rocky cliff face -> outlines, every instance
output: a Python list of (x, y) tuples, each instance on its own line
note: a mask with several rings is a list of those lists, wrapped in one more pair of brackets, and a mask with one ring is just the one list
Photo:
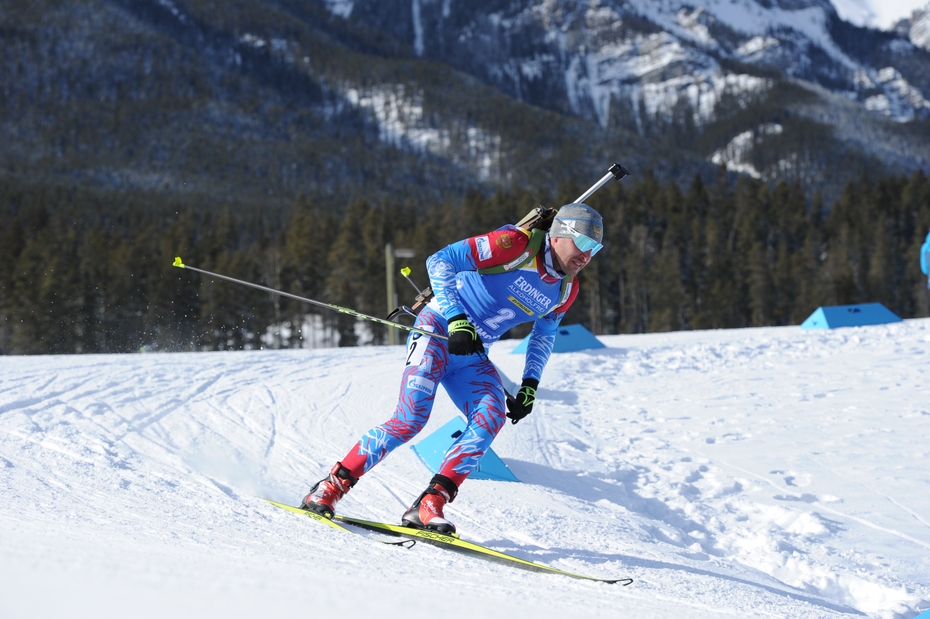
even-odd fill
[(924, 49), (930, 50), (930, 2), (926, 7), (913, 11), (911, 16), (898, 22), (894, 29), (900, 38), (908, 40), (915, 46)]
[(892, 33), (858, 28), (840, 20), (827, 0), (708, 0), (699, 4), (672, 0), (87, 0), (37, 0), (14, 10), (0, 3), (0, 69), (5, 114), (0, 117), (0, 174), (34, 182), (79, 183), (125, 190), (189, 193), (290, 204), (300, 192), (340, 196), (412, 196), (432, 200), (457, 196), (470, 187), (553, 189), (571, 181), (581, 185), (599, 177), (614, 159), (633, 170), (686, 181), (698, 172), (710, 178), (718, 165), (765, 180), (796, 180), (834, 196), (849, 177), (869, 168), (900, 172), (930, 168), (930, 52), (926, 48), (926, 10)]
[[(468, 2), (449, 0), (327, 0), (328, 9), (350, 21), (367, 24), (406, 43), (415, 56), (448, 64), (521, 101), (594, 121), (604, 130), (616, 125), (648, 135), (650, 122), (693, 123), (699, 130), (769, 95), (777, 79), (798, 82), (806, 92), (837, 95), (870, 113), (866, 121), (880, 127), (884, 119), (899, 123), (930, 119), (930, 54), (926, 51), (928, 11), (916, 15), (907, 33), (885, 32), (856, 27), (842, 21), (828, 0), (708, 0), (698, 3), (680, 0), (527, 0)], [(734, 140), (748, 131), (772, 135), (762, 122), (733, 135)], [(929, 161), (925, 152), (909, 162), (911, 166), (926, 166)], [(793, 110), (815, 118), (816, 104)], [(722, 161), (719, 148), (703, 155)], [(819, 97), (824, 107), (833, 107), (830, 97)], [(747, 161), (734, 162), (734, 169), (746, 170)], [(853, 122), (845, 116), (836, 123)], [(887, 138), (897, 143), (899, 134)]]
[[(606, 127), (616, 106), (668, 113), (678, 99), (690, 102), (699, 123), (709, 119), (724, 90), (753, 94), (765, 88), (765, 75), (775, 74), (812, 82), (846, 96), (895, 121), (930, 118), (930, 102), (922, 95), (929, 85), (928, 76), (878, 61), (876, 54), (885, 53), (885, 63), (918, 52), (927, 37), (923, 20), (915, 19), (908, 38), (852, 26), (841, 21), (828, 0), (710, 0), (697, 4), (680, 0), (568, 0), (492, 2), (456, 2), (452, 0), (343, 0), (326, 2), (331, 11), (390, 33), (410, 46), (416, 56), (449, 64), (522, 101), (594, 119)], [(881, 97), (890, 104), (877, 104), (875, 97)]]

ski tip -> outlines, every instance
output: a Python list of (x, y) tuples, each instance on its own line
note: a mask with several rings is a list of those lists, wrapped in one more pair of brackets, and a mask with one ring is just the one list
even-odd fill
[(174, 267), (185, 268), (185, 265), (184, 265), (180, 256), (176, 256), (173, 265)]

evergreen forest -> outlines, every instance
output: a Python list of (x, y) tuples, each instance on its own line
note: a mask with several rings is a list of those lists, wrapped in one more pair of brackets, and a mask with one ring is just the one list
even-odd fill
[[(195, 351), (342, 346), (388, 343), (386, 327), (171, 266), (176, 255), (186, 264), (380, 317), (388, 314), (385, 245), (415, 250), (416, 258), (397, 259), (396, 269), (409, 265), (413, 283), (426, 286), (425, 257), (446, 244), (514, 222), (538, 205), (557, 206), (571, 201), (585, 189), (567, 184), (550, 196), (518, 190), (486, 194), (473, 190), (454, 201), (424, 205), (413, 194), (402, 199), (337, 203), (323, 195), (300, 194), (289, 208), (184, 202), (182, 198), (104, 189), (56, 188), (3, 179), (0, 183), (0, 354), (119, 353), (145, 351)], [(879, 301), (903, 318), (930, 316), (930, 292), (919, 264), (919, 250), (930, 227), (930, 179), (923, 173), (851, 181), (831, 205), (799, 184), (768, 184), (721, 173), (713, 184), (696, 177), (685, 188), (647, 173), (608, 184), (588, 201), (605, 216), (605, 248), (580, 275), (581, 295), (563, 322), (582, 324), (597, 335), (798, 324), (819, 306)], [(410, 305), (416, 293), (398, 274), (398, 302)], [(521, 336), (529, 331), (526, 325), (510, 335)]]

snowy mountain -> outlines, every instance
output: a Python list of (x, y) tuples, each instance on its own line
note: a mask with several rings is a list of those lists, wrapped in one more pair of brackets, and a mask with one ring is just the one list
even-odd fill
[[(410, 42), (417, 56), (442, 60), (476, 75), (518, 98), (597, 119), (604, 128), (610, 123), (612, 106), (619, 105), (670, 116), (677, 101), (686, 100), (698, 125), (710, 120), (724, 93), (743, 99), (766, 90), (767, 79), (744, 71), (761, 68), (822, 85), (863, 103), (872, 98), (883, 97), (896, 105), (870, 107), (897, 122), (930, 117), (930, 103), (914, 85), (892, 67), (879, 66), (855, 57), (836, 11), (828, 0), (787, 0), (761, 3), (754, 0), (708, 0), (697, 5), (683, 0), (647, 0), (580, 2), (570, 0), (475, 3), (431, 2), (340, 1), (327, 3), (331, 10), (350, 19), (369, 22)], [(883, 42), (899, 54), (910, 53), (915, 44), (888, 36)], [(927, 76), (919, 76), (922, 87)]]
[[(359, 435), (392, 411), (405, 356), (399, 347), (221, 353), (0, 357), (0, 617), (243, 617), (267, 614), (353, 615), (475, 617), (754, 617), (911, 619), (930, 606), (930, 490), (926, 473), (930, 449), (930, 318), (889, 325), (816, 332), (792, 327), (603, 337), (605, 349), (552, 356), (532, 415), (517, 425), (507, 425), (493, 446), (521, 483), (468, 480), (448, 512), (464, 537), (546, 565), (606, 577), (632, 576), (636, 582), (626, 588), (519, 571), (424, 545), (404, 550), (338, 532), (267, 505), (259, 496), (295, 503)], [(340, 505), (345, 514), (395, 522), (431, 475), (406, 445), (365, 476)], [(509, 379), (519, 379), (524, 360), (510, 340), (495, 345), (490, 357)], [(457, 414), (443, 392), (421, 439)]]
[[(829, 204), (852, 177), (930, 170), (930, 59), (925, 10), (891, 32), (863, 28), (842, 20), (827, 0), (710, 0), (698, 4), (675, 0), (402, 0), (231, 0), (220, 5), (210, 0), (47, 0), (0, 13), (0, 60), (6, 113), (0, 119), (0, 183), (10, 178), (19, 193), (35, 187), (80, 187), (98, 194), (99, 203), (246, 203), (287, 210), (301, 194), (331, 196), (342, 204), (358, 198), (437, 203), (460, 198), (468, 189), (554, 191), (571, 183), (583, 185), (616, 160), (632, 171), (689, 184), (697, 173), (712, 182), (719, 165), (769, 181), (800, 182), (809, 195), (820, 189)], [(132, 199), (102, 194), (132, 192)]]
[[(812, 106), (785, 107), (784, 111), (822, 122), (823, 111), (835, 107), (830, 95), (838, 95), (870, 113), (865, 122), (878, 127), (885, 118), (899, 124), (930, 118), (930, 55), (923, 47), (923, 24), (918, 19), (908, 36), (858, 27), (841, 20), (828, 0), (709, 0), (697, 4), (680, 0), (600, 0), (592, 3), (570, 0), (490, 2), (338, 0), (325, 3), (333, 13), (389, 33), (410, 45), (417, 57), (445, 62), (520, 100), (595, 121), (604, 131), (615, 125), (648, 134), (653, 123), (691, 124), (700, 130), (771, 97), (784, 79), (791, 80), (818, 101)], [(845, 134), (845, 124), (861, 125), (862, 118), (848, 115), (830, 122), (841, 138), (877, 155), (882, 149)], [(930, 150), (918, 145), (910, 155), (896, 157), (895, 164), (930, 167)], [(770, 169), (753, 170), (753, 176), (784, 177), (785, 160), (771, 162)], [(728, 161), (734, 170), (746, 171), (753, 166), (748, 156)], [(720, 144), (704, 156), (718, 160), (727, 147)], [(901, 151), (898, 134), (879, 141), (896, 143), (887, 149)], [(729, 134), (734, 139), (764, 122)]]
[(906, 30), (907, 36), (913, 45), (925, 49), (930, 50), (930, 3), (928, 6), (920, 10), (915, 11), (909, 19), (903, 21), (900, 25), (902, 29)]

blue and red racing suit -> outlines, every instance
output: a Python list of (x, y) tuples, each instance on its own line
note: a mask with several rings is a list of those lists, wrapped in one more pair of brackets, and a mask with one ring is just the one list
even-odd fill
[[(493, 232), (449, 245), (427, 259), (427, 268), (435, 297), (419, 314), (415, 324), (419, 328), (446, 336), (448, 318), (466, 313), (487, 348), (515, 325), (535, 320), (529, 340), (523, 377), (539, 380), (551, 353), (558, 325), (578, 293), (577, 280), (568, 281), (564, 290), (561, 276), (553, 266), (548, 234), (533, 261), (518, 269), (491, 274), (478, 271), (504, 265), (516, 265), (528, 258), (530, 234), (514, 226), (506, 226)], [(446, 341), (412, 332), (407, 341), (407, 357), (396, 410), (389, 420), (367, 432), (341, 462), (357, 478), (372, 468), (394, 449), (410, 440), (426, 426), (440, 383), (467, 419), (466, 429), (450, 447), (439, 472), (459, 486), (475, 468), (506, 421), (505, 393), (500, 376), (486, 355), (449, 355)]]

